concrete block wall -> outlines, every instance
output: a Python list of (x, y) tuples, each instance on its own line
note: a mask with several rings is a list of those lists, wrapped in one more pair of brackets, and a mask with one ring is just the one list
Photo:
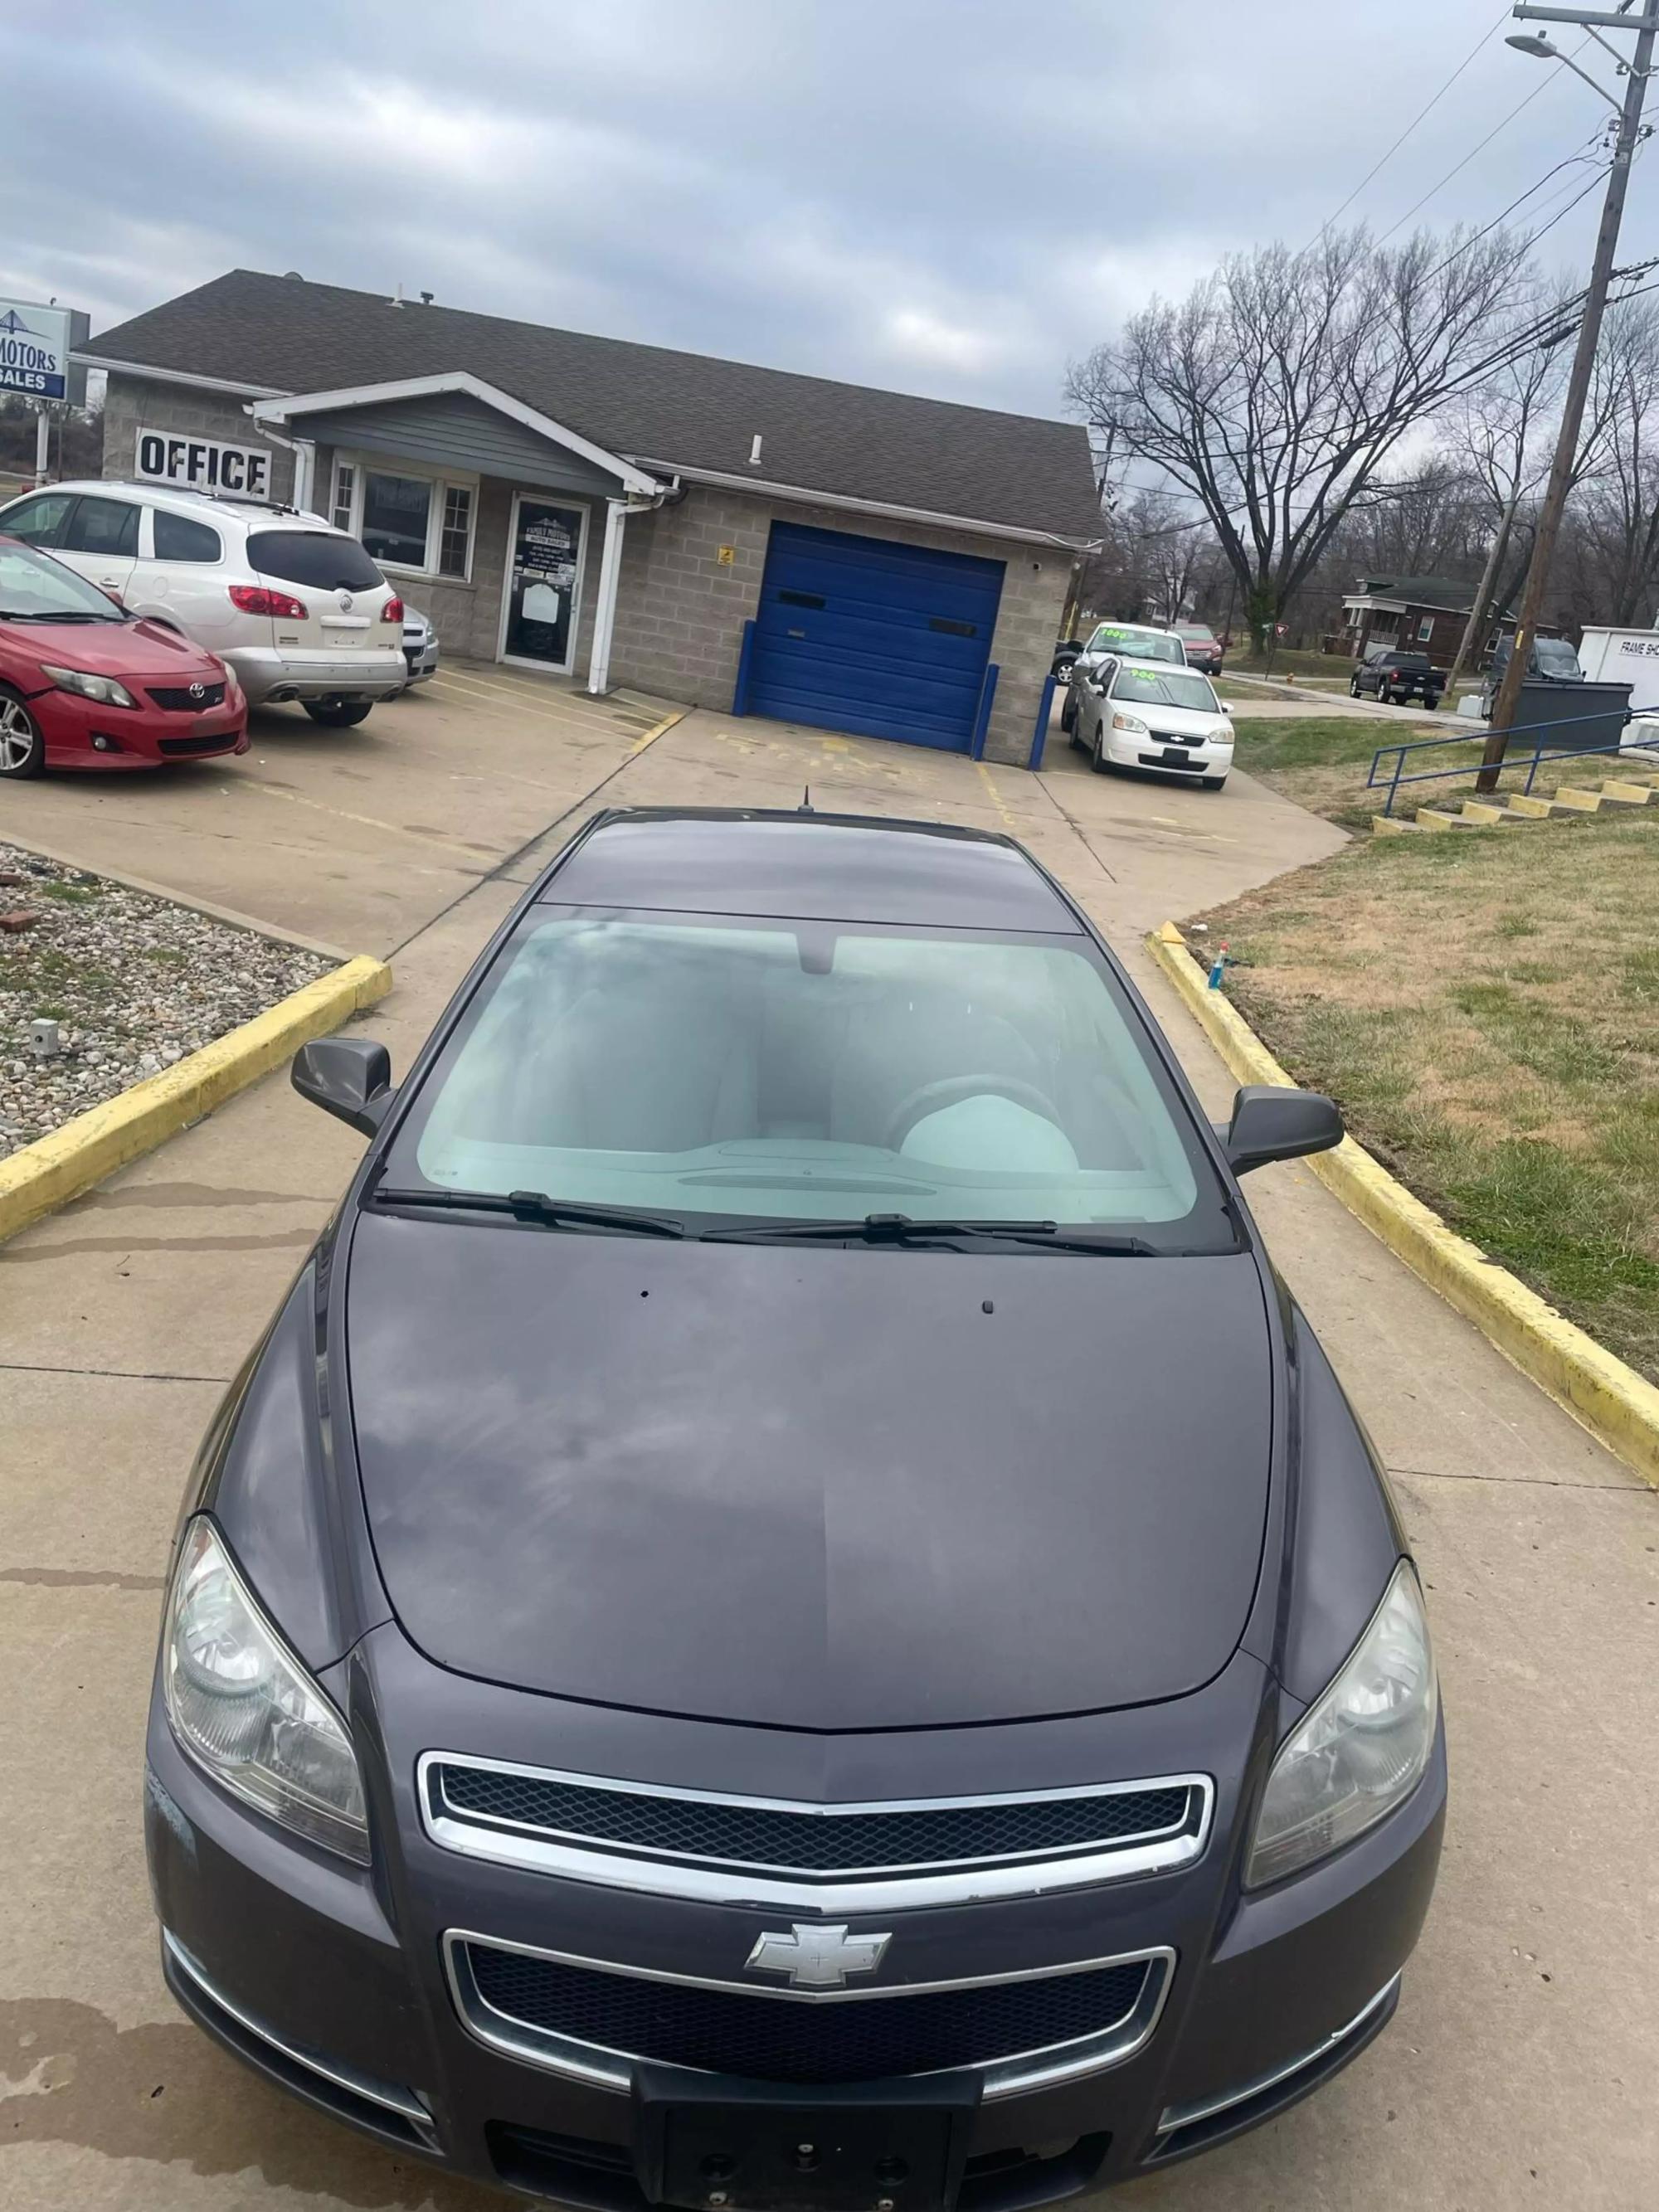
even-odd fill
[[(691, 487), (683, 501), (627, 524), (611, 665), (612, 680), (691, 704), (730, 709), (744, 622), (756, 612), (772, 521), (778, 520), (981, 556), (1002, 563), (1006, 575), (990, 657), (1001, 671), (985, 750), (988, 758), (1023, 764), (1028, 757), (1043, 681), (1048, 672), (1073, 566), (1069, 552), (709, 488)], [(734, 549), (729, 565), (718, 561), (722, 545)]]
[(293, 500), (295, 455), (259, 433), (236, 397), (112, 373), (109, 374), (103, 414), (102, 474), (110, 478), (131, 478), (135, 475), (137, 440), (139, 428), (205, 437), (265, 451), (272, 455), (271, 478), (273, 497), (281, 502)]

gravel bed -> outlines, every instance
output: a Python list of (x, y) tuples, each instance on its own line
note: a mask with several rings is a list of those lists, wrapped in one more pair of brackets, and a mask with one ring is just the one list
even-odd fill
[[(331, 969), (327, 959), (1, 842), (0, 876), (21, 879), (0, 882), (0, 1158), (47, 1133), (74, 1116), (207, 1044)], [(31, 1043), (31, 1024), (39, 1018), (58, 1021), (62, 1049), (56, 1057), (37, 1058)], [(14, 932), (4, 927), (6, 916), (33, 914), (33, 926)]]

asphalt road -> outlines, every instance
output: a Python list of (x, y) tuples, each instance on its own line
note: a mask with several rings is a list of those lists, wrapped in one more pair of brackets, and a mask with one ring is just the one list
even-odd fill
[[(1252, 2137), (1126, 2192), (1122, 2203), (1191, 2212), (1486, 2212), (1486, 2208), (1642, 2208), (1656, 2201), (1659, 2008), (1652, 1838), (1659, 1827), (1659, 1502), (1407, 1273), (1299, 1166), (1254, 1177), (1251, 1198), (1279, 1261), (1346, 1380), (1388, 1464), (1427, 1577), (1449, 1724), (1454, 1793), (1439, 1893), (1395, 2025), (1338, 2082)], [(143, 1717), (167, 1549), (187, 1461), (219, 1395), (325, 1219), (356, 1158), (356, 1141), (272, 1079), (0, 1252), (0, 1677), (6, 1684), (0, 1848), (10, 1905), (0, 1980), (0, 2201), (15, 2212), (483, 2211), (496, 2199), (390, 2155), (265, 2090), (178, 2017), (160, 1982), (140, 1841), (138, 1790)], [(460, 669), (350, 733), (318, 733), (292, 713), (264, 715), (242, 768), (100, 788), (56, 780), (8, 792), (7, 834), (87, 862), (128, 868), (353, 950), (396, 951), (397, 992), (369, 1022), (404, 1065), (476, 949), (540, 862), (598, 803), (813, 803), (985, 823), (1019, 834), (1097, 917), (1133, 966), (1216, 1112), (1230, 1082), (1139, 949), (1139, 932), (1333, 850), (1340, 834), (1240, 776), (1218, 795), (1094, 775), (1057, 743), (1043, 777), (928, 753), (696, 713), (652, 739), (660, 707), (628, 697), (597, 708), (530, 679)]]

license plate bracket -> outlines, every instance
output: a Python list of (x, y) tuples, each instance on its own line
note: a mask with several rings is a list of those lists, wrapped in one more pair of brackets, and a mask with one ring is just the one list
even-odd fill
[(635, 2078), (635, 2158), (640, 2185), (647, 2200), (703, 2212), (778, 2212), (778, 2208), (801, 2208), (804, 2212), (952, 2212), (983, 2084), (976, 2074), (933, 2075), (925, 2085), (903, 2080), (813, 2090), (640, 2065)]
[(1190, 754), (1188, 749), (1164, 746), (1161, 757), (1161, 764), (1172, 767), (1186, 767), (1190, 765)]

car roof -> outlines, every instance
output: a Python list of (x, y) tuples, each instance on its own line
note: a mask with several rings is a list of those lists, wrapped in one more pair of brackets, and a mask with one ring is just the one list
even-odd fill
[(546, 876), (534, 896), (538, 903), (733, 915), (1079, 934), (1082, 925), (1064, 896), (1014, 841), (1000, 836), (939, 824), (799, 811), (642, 809), (604, 813)]
[(70, 480), (36, 486), (15, 495), (16, 500), (39, 493), (136, 497), (165, 508), (216, 520), (241, 521), (252, 529), (263, 520), (289, 526), (301, 525), (322, 530), (331, 535), (349, 535), (320, 514), (276, 502), (204, 492), (191, 488), (136, 479), (101, 478)]

